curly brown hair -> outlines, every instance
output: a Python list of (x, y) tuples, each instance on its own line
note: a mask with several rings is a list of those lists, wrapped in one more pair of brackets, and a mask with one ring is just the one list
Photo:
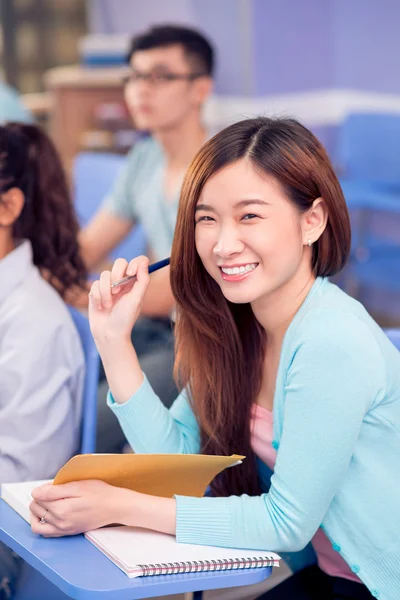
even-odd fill
[(84, 287), (87, 279), (87, 272), (79, 251), (78, 238), (79, 227), (70, 194), (67, 181), (57, 150), (46, 134), (38, 126), (18, 123), (10, 123), (0, 127), (0, 195), (12, 188), (18, 188), (23, 192), (25, 200), (23, 210), (13, 226), (13, 235), (15, 239), (29, 239), (32, 246), (34, 263), (64, 298), (68, 290)]

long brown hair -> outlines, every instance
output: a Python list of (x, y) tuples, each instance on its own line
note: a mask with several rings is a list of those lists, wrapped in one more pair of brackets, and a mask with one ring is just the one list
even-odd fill
[(226, 300), (217, 284), (206, 271), (197, 253), (195, 243), (195, 207), (205, 183), (218, 171), (239, 159), (247, 158), (258, 172), (270, 174), (280, 183), (287, 196), (301, 213), (309, 209), (316, 198), (323, 197), (328, 213), (327, 227), (313, 247), (312, 268), (316, 276), (329, 276), (335, 274), (345, 265), (350, 249), (350, 221), (345, 201), (338, 181), (325, 150), (312, 133), (294, 119), (255, 118), (236, 123), (217, 134), (202, 147), (190, 165), (183, 184), (171, 257), (171, 285), (177, 304), (175, 375), (180, 384), (187, 387), (200, 428), (202, 452), (208, 454), (244, 454), (247, 458), (239, 469), (227, 469), (212, 485), (215, 495), (244, 494), (256, 495), (260, 493), (255, 456), (251, 447), (250, 417), (251, 407), (259, 392), (262, 379), (262, 367), (265, 354), (265, 333), (254, 317), (250, 304), (233, 304)]
[(0, 127), (0, 195), (13, 187), (19, 188), (24, 194), (24, 206), (13, 227), (13, 235), (15, 239), (29, 239), (32, 246), (34, 263), (62, 296), (76, 286), (84, 288), (87, 278), (87, 272), (79, 252), (78, 241), (79, 227), (72, 203), (66, 178), (57, 151), (48, 136), (37, 126), (17, 123), (11, 123)]

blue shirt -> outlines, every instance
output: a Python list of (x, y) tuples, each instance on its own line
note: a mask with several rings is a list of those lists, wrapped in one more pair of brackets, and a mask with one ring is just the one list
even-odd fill
[[(275, 470), (271, 478), (268, 468), (259, 460), (259, 470), (265, 493), (257, 497), (201, 498), (177, 497), (177, 538), (179, 542), (271, 550), (278, 552), (295, 552), (304, 548), (321, 525), (333, 545), (374, 596), (386, 600), (399, 600), (400, 575), (400, 354), (362, 306), (326, 279), (318, 278), (286, 332), (277, 376), (273, 410), (274, 430), (273, 446), (278, 450)], [(126, 404), (116, 405), (109, 396), (109, 402), (135, 452), (152, 453), (198, 453), (200, 449), (199, 429), (185, 390), (181, 393), (169, 411), (162, 404), (146, 380), (138, 391)]]
[(143, 227), (155, 260), (159, 260), (170, 256), (177, 214), (180, 190), (176, 189), (176, 194), (171, 198), (167, 198), (164, 193), (165, 157), (160, 144), (154, 139), (150, 137), (136, 143), (128, 155), (122, 171), (110, 195), (106, 198), (103, 206), (114, 215), (132, 222), (140, 222)]

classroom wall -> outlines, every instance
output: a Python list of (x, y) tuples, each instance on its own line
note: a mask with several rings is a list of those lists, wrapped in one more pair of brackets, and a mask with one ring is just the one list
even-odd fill
[(316, 89), (337, 88), (400, 94), (399, 58), (400, 54), (400, 37), (398, 31), (400, 20), (400, 0), (294, 0), (167, 0), (117, 0), (88, 0), (89, 25), (92, 32), (135, 33), (156, 22), (176, 22), (198, 27), (210, 36), (217, 48), (219, 63), (216, 80), (216, 90), (218, 94), (255, 95), (290, 93)]
[(250, 6), (247, 1), (239, 0), (154, 0), (118, 0), (118, 10), (111, 9), (114, 0), (88, 0), (89, 27), (93, 33), (128, 33), (133, 35), (155, 23), (179, 23), (198, 28), (209, 36), (217, 50), (216, 93), (244, 95), (252, 93), (252, 85), (249, 81), (248, 64), (249, 45), (244, 24)]
[(333, 85), (334, 60), (332, 42), (332, 3), (325, 0), (307, 0), (299, 2), (292, 0), (252, 0), (252, 19), (254, 67), (254, 95), (277, 94), (329, 88)]
[(333, 22), (334, 66), (334, 75), (335, 87), (371, 91), (392, 94), (400, 94), (400, 37), (399, 33), (400, 15), (400, 0), (334, 0)]
[(338, 127), (348, 112), (361, 110), (400, 112), (400, 37), (397, 32), (400, 21), (400, 0), (167, 0), (92, 0), (88, 0), (89, 24), (92, 32), (126, 33), (134, 34), (154, 23), (169, 22), (181, 23), (196, 27), (208, 34), (216, 47), (218, 56), (215, 88), (216, 98), (209, 112), (211, 126), (225, 125), (238, 118), (255, 114), (279, 114), (295, 116), (311, 127), (331, 152), (334, 146)]

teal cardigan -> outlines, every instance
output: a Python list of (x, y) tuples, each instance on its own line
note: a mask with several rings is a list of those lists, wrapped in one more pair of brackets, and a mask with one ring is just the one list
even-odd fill
[[(400, 354), (361, 305), (326, 279), (318, 278), (288, 329), (284, 339), (277, 376), (273, 410), (274, 432), (273, 446), (278, 450), (273, 476), (259, 460), (260, 475), (265, 493), (258, 497), (196, 498), (177, 496), (177, 538), (178, 542), (271, 550), (280, 553), (295, 553), (306, 548), (318, 528), (323, 529), (334, 547), (374, 595), (384, 600), (399, 600), (400, 583)], [(115, 404), (110, 394), (108, 401), (134, 450), (141, 453), (198, 453), (200, 449), (199, 429), (185, 390), (180, 394), (170, 410), (165, 409), (146, 379), (135, 395), (122, 405)], [(307, 551), (307, 561), (314, 559)]]

